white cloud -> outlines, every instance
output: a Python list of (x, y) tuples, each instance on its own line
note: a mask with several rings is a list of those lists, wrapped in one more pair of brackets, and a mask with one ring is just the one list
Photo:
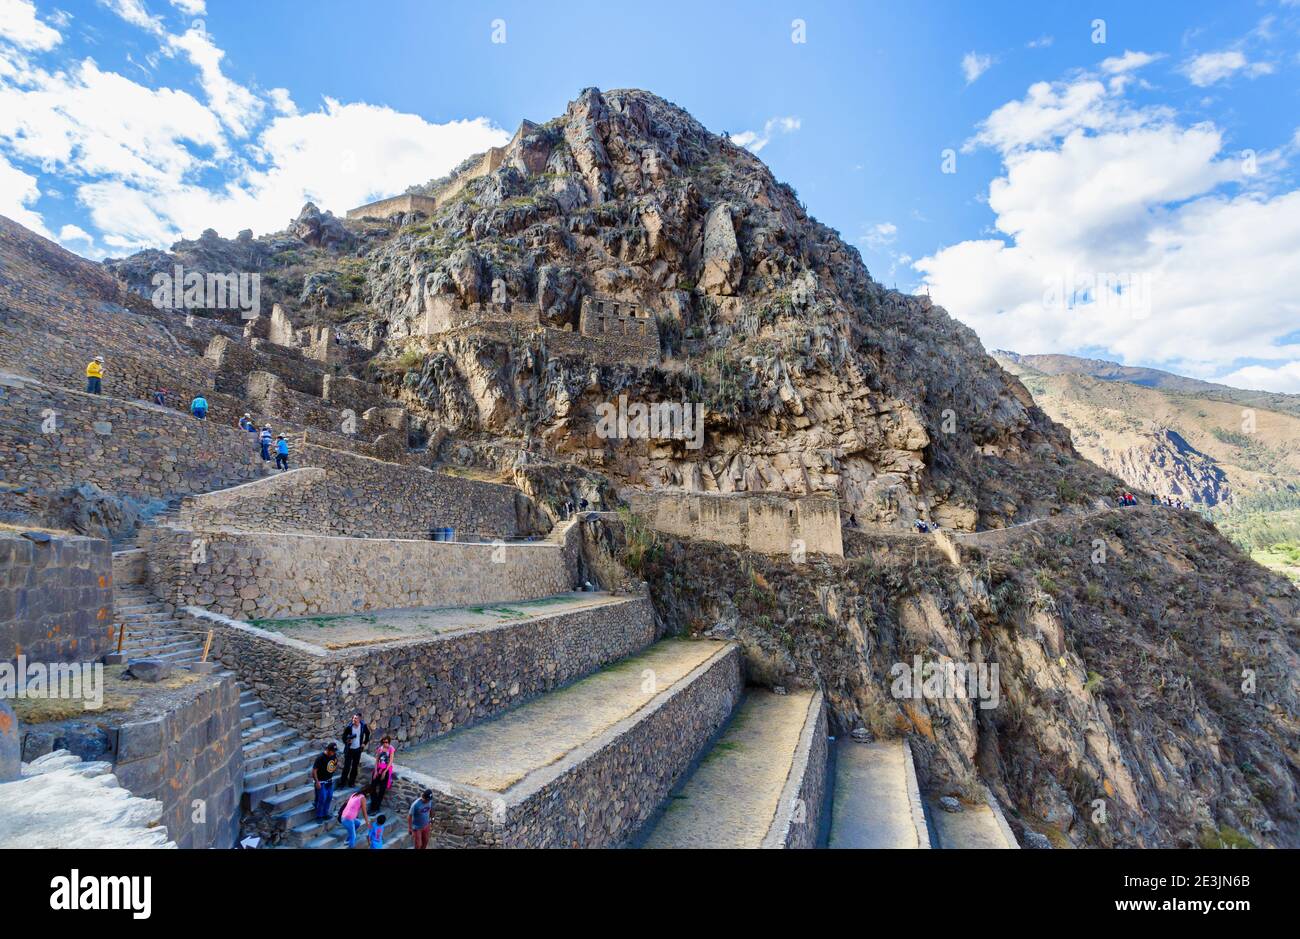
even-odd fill
[[(1004, 174), (989, 185), (988, 201), (999, 237), (959, 242), (915, 262), (933, 296), (978, 332), (986, 345), (1028, 352), (1077, 352), (1102, 348), (1120, 361), (1152, 363), (1209, 375), (1228, 371), (1245, 361), (1277, 362), (1300, 359), (1300, 344), (1290, 338), (1300, 317), (1300, 190), (1287, 191), (1273, 175), (1285, 162), (1276, 152), (1259, 155), (1257, 175), (1246, 177), (1237, 154), (1225, 151), (1222, 133), (1212, 124), (1181, 125), (1166, 108), (1132, 106), (1092, 75), (1083, 74), (1066, 83), (1036, 83), (1022, 99), (999, 107), (981, 124), (971, 145), (993, 147), (1002, 157)], [(1131, 276), (1123, 293), (1097, 284), (1105, 273)], [(1292, 366), (1284, 365), (1272, 381), (1282, 383)]]
[(1145, 66), (1163, 57), (1162, 55), (1127, 50), (1120, 56), (1107, 58), (1102, 61), (1101, 66), (1102, 70), (1109, 74), (1124, 74)]
[(187, 15), (197, 16), (206, 14), (206, 6), (204, 0), (170, 0), (171, 5)]
[(893, 242), (897, 234), (897, 226), (890, 222), (882, 222), (867, 228), (869, 229), (858, 239), (872, 249), (878, 250)]
[(256, 143), (261, 163), (247, 165), (242, 173), (220, 189), (206, 187), (181, 174), (145, 185), (117, 179), (89, 181), (78, 188), (78, 197), (90, 210), (95, 227), (107, 234), (103, 242), (119, 250), (170, 244), (179, 237), (194, 237), (210, 226), (228, 237), (246, 227), (259, 234), (283, 229), (307, 200), (338, 213), (377, 197), (403, 191), (409, 185), (446, 174), (466, 156), (507, 142), (510, 134), (481, 118), (433, 125), (418, 116), (362, 103), (343, 104), (326, 98), (323, 109), (310, 113), (280, 116), (271, 121)]
[(234, 135), (245, 137), (262, 113), (263, 103), (247, 89), (223, 75), (220, 64), (225, 53), (215, 45), (211, 38), (200, 26), (191, 28), (181, 35), (170, 37), (170, 46), (184, 52), (199, 71), (199, 80), (209, 101), (211, 108)]
[(1274, 69), (1271, 64), (1262, 62), (1250, 62), (1242, 52), (1235, 49), (1198, 55), (1184, 63), (1180, 70), (1197, 87), (1207, 87), (1240, 72), (1252, 78), (1272, 73)]
[(757, 153), (763, 149), (776, 133), (791, 133), (801, 128), (800, 118), (791, 116), (785, 117), (775, 117), (766, 121), (761, 132), (747, 130), (731, 136), (732, 142), (753, 152)]
[(71, 242), (83, 242), (87, 244), (93, 244), (94, 239), (91, 235), (79, 226), (72, 224), (64, 224), (58, 234), (58, 240), (62, 243), (66, 245)]
[(0, 37), (22, 49), (39, 52), (48, 51), (58, 45), (63, 38), (59, 32), (37, 18), (34, 4), (28, 0), (0, 0)]
[(961, 61), (961, 68), (967, 85), (974, 82), (992, 66), (996, 60), (992, 55), (982, 54), (972, 51), (965, 54)]
[(48, 172), (58, 171), (81, 175), (107, 175), (139, 183), (171, 179), (197, 168), (206, 159), (191, 152), (186, 143), (208, 150), (207, 157), (224, 157), (227, 151), (220, 124), (212, 113), (189, 94), (171, 89), (150, 89), (114, 73), (102, 71), (93, 60), (86, 59), (68, 72), (49, 73), (38, 70), (25, 75), (25, 84), (0, 82), (0, 111), (13, 116), (7, 126), (0, 126), (0, 143), (7, 144), (15, 155), (39, 164)]
[(1256, 365), (1242, 368), (1216, 379), (1217, 382), (1240, 388), (1296, 394), (1300, 394), (1300, 361), (1293, 361), (1274, 367)]
[(28, 207), (39, 199), (40, 193), (36, 177), (22, 171), (15, 167), (0, 154), (0, 215), (4, 215), (46, 237), (50, 237), (41, 216)]
[[(447, 173), (467, 156), (507, 142), (509, 134), (483, 118), (438, 124), (384, 107), (325, 99), (316, 110), (302, 114), (286, 88), (259, 94), (227, 78), (221, 67), (224, 55), (200, 23), (175, 36), (137, 0), (101, 0), (121, 18), (159, 38), (163, 54), (183, 54), (195, 67), (206, 103), (183, 90), (151, 87), (100, 67), (90, 58), (49, 71), (32, 66), (18, 49), (0, 43), (0, 112), (13, 118), (0, 123), (0, 212), (51, 238), (37, 209), (41, 175), (54, 174), (88, 214), (89, 226), (64, 224), (59, 238), (94, 248), (97, 243), (119, 252), (167, 245), (211, 227), (228, 235), (249, 227), (259, 234), (281, 230), (307, 200), (336, 212)], [(792, 131), (800, 125), (796, 117), (769, 120), (764, 134)]]
[(1036, 39), (1029, 41), (1026, 45), (1027, 48), (1043, 48), (1050, 47), (1054, 42), (1054, 36), (1050, 35), (1043, 35)]

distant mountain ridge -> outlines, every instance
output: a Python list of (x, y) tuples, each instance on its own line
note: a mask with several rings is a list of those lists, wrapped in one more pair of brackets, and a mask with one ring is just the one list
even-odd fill
[(1062, 354), (1021, 354), (1006, 350), (994, 350), (991, 354), (1000, 361), (1010, 362), (1046, 375), (1080, 375), (1103, 381), (1119, 381), (1179, 394), (1190, 394), (1247, 406), (1267, 409), (1300, 416), (1300, 395), (1239, 388), (1192, 378), (1153, 368), (1126, 366), (1105, 360), (1080, 357)]

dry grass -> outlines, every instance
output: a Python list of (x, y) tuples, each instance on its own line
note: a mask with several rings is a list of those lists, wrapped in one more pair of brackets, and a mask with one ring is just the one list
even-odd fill
[(103, 701), (102, 707), (95, 709), (88, 708), (84, 700), (59, 698), (15, 699), (10, 702), (20, 722), (29, 725), (60, 721), (78, 718), (89, 718), (110, 712), (129, 710), (140, 699), (159, 690), (177, 690), (198, 680), (198, 676), (185, 672), (174, 673), (172, 677), (158, 683), (149, 683), (123, 678), (127, 665), (105, 666), (102, 685)]

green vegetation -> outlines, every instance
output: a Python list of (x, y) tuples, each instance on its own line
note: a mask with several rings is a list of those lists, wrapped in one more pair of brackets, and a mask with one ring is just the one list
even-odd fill
[(656, 559), (662, 550), (657, 533), (651, 529), (644, 519), (623, 506), (618, 512), (624, 528), (626, 544), (624, 563), (631, 570), (643, 576), (646, 565)]

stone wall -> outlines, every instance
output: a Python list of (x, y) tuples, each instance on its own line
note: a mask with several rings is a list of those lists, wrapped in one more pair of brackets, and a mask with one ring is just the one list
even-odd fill
[[(264, 477), (264, 465), (249, 433), (213, 420), (202, 422), (166, 408), (58, 388), (0, 374), (0, 452), (5, 453), (5, 488), (0, 488), (0, 512), (32, 519), (45, 519), (48, 493), (88, 481), (113, 494), (143, 502), (215, 490)], [(490, 537), (528, 533), (519, 521), (530, 517), (527, 498), (512, 486), (462, 479), (306, 442), (291, 446), (291, 466), (318, 466), (332, 471), (329, 497), (333, 532), (358, 536), (427, 538), (433, 527), (454, 527), (460, 537), (479, 533)], [(312, 432), (305, 440), (326, 440), (332, 445), (350, 443), (344, 438)]]
[(630, 490), (623, 494), (634, 512), (644, 517), (651, 528), (678, 536), (716, 541), (759, 553), (791, 556), (801, 544), (807, 554), (819, 553), (843, 557), (838, 501), (832, 496), (790, 496), (772, 493), (718, 494), (666, 491)]
[(281, 422), (337, 433), (342, 431), (345, 417), (341, 409), (327, 404), (322, 398), (294, 390), (284, 383), (277, 375), (262, 371), (252, 371), (245, 376), (246, 395), (250, 412), (276, 416), (271, 422), (274, 428)]
[(346, 214), (346, 219), (368, 219), (385, 220), (394, 215), (420, 212), (429, 215), (436, 211), (438, 201), (429, 197), (410, 194), (404, 194), (374, 202), (348, 210)]
[(591, 295), (585, 295), (582, 301), (579, 325), (581, 335), (620, 348), (624, 348), (639, 359), (653, 357), (656, 361), (660, 353), (660, 343), (657, 321), (649, 312), (636, 303)]
[(45, 517), (47, 493), (88, 481), (107, 491), (142, 502), (215, 489), (259, 477), (263, 467), (245, 432), (210, 421), (201, 422), (166, 408), (83, 393), (0, 375), (0, 448), (6, 463), (4, 481), (13, 488), (0, 491), (0, 509), (35, 518)]
[(426, 788), (433, 789), (433, 843), (440, 847), (614, 847), (628, 842), (661, 805), (683, 773), (726, 720), (743, 689), (740, 649), (729, 645), (628, 721), (620, 722), (596, 740), (573, 751), (555, 765), (533, 773), (501, 795), (447, 783), (406, 768), (394, 785), (392, 804), (405, 807)]
[(152, 714), (137, 716), (117, 728), (114, 771), (122, 785), (138, 797), (159, 799), (163, 804), (163, 821), (172, 840), (181, 848), (232, 848), (237, 840), (242, 791), (243, 759), (240, 729), (239, 689), (233, 678), (211, 676), (169, 693)]
[(258, 692), (262, 701), (281, 719), (316, 743), (333, 738), (349, 714), (360, 709), (376, 734), (390, 734), (401, 744), (414, 744), (469, 726), (643, 649), (654, 640), (653, 611), (647, 598), (630, 598), (624, 602), (517, 622), (478, 627), (445, 635), (405, 640), (357, 649), (326, 650), (196, 608), (184, 611), (194, 629), (214, 629), (213, 654)]
[(771, 826), (762, 846), (766, 848), (816, 849), (821, 818), (826, 802), (826, 788), (828, 768), (828, 725), (823, 693), (819, 689), (814, 695), (794, 756), (790, 773), (783, 791)]
[(359, 537), (428, 539), (433, 528), (452, 527), (458, 539), (529, 534), (530, 500), (513, 486), (455, 477), (415, 466), (401, 465), (307, 444), (300, 449), (298, 463), (327, 469), (332, 532)]
[(145, 299), (131, 294), (100, 265), (84, 259), (6, 219), (0, 218), (0, 369), (69, 388), (85, 389), (85, 365), (98, 354), (105, 357), (104, 392), (125, 398), (150, 399), (152, 391), (162, 386), (188, 402), (195, 393), (214, 390), (214, 368), (198, 356), (212, 336), (232, 328), (208, 318), (154, 310)]
[(181, 529), (154, 525), (141, 531), (141, 545), (149, 555), (149, 579), (156, 595), (178, 607), (195, 605), (231, 616), (254, 620), (423, 606), (457, 606), (540, 598), (572, 590), (572, 573), (566, 569), (561, 546), (549, 543), (499, 545), (356, 538), (294, 534)]
[(295, 352), (255, 338), (250, 345), (225, 336), (216, 336), (210, 342), (203, 357), (216, 368), (216, 388), (222, 392), (242, 396), (247, 394), (247, 378), (251, 372), (267, 372), (272, 374), (287, 387), (304, 394), (318, 397), (322, 396), (324, 374), (320, 363), (306, 358)]
[(321, 395), (326, 402), (337, 409), (352, 409), (359, 418), (369, 408), (391, 408), (395, 406), (395, 402), (383, 393), (378, 385), (349, 377), (326, 374), (323, 378)]
[(431, 336), (460, 328), (492, 323), (507, 325), (513, 324), (527, 328), (537, 327), (540, 322), (540, 312), (538, 304), (518, 301), (503, 304), (490, 302), (464, 305), (457, 300), (442, 294), (426, 294), (423, 299), (424, 309), (422, 317), (413, 331), (413, 335)]
[(31, 662), (84, 661), (95, 659), (112, 647), (116, 639), (111, 614), (113, 599), (113, 565), (109, 542), (72, 535), (32, 533), (36, 540), (0, 531), (0, 663), (13, 662), (21, 653)]
[(231, 528), (243, 531), (262, 531), (317, 534), (329, 531), (328, 497), (326, 490), (326, 471), (319, 468), (302, 468), (274, 475), (235, 487), (184, 498), (176, 514), (176, 524), (184, 528)]

